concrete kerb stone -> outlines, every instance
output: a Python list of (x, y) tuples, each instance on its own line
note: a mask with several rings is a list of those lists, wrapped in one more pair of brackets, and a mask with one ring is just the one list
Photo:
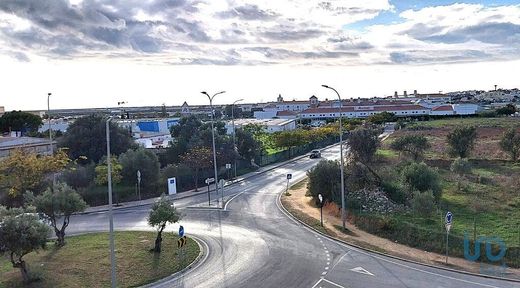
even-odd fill
[(344, 245), (351, 246), (363, 251), (394, 259), (405, 262), (427, 267), (432, 268), (443, 270), (451, 272), (492, 279), (520, 283), (520, 280), (495, 276), (476, 273), (460, 270), (458, 270), (446, 267), (423, 263), (389, 254), (384, 253), (377, 251), (351, 243), (341, 239), (333, 237), (318, 230), (309, 225), (298, 218), (291, 213), (285, 208), (281, 200), (282, 192), (278, 196), (277, 201), (278, 201), (283, 213), (294, 220), (303, 225), (308, 229), (325, 237), (330, 240), (338, 242)]
[[(223, 187), (228, 187), (244, 181), (257, 176), (261, 175), (288, 164), (299, 160), (304, 158), (308, 156), (308, 152), (306, 154), (296, 157), (259, 172), (250, 172), (251, 175), (241, 178), (235, 181), (226, 183)], [(122, 205), (117, 207), (113, 207), (113, 210), (116, 210), (129, 208), (140, 207), (152, 204), (159, 198), (158, 197), (152, 198), (141, 201), (133, 201), (139, 203)], [(173, 200), (179, 200), (197, 196), (203, 194), (207, 193), (207, 191), (202, 191), (197, 192), (192, 192), (188, 195), (184, 195), (176, 197), (168, 196)], [(108, 211), (108, 208), (104, 208), (102, 209), (96, 210), (78, 213), (74, 213), (74, 215), (83, 215), (94, 214)], [(318, 150), (323, 151), (339, 145), (339, 143), (336, 143), (323, 148)], [(209, 191), (213, 192), (216, 190), (214, 188)], [(176, 195), (182, 194), (182, 192)], [(125, 202), (128, 203), (133, 203), (131, 202)], [(226, 202), (224, 200), (224, 205)]]
[[(207, 258), (209, 254), (209, 247), (203, 240), (199, 238), (194, 236), (190, 236), (197, 244), (199, 247), (199, 253), (195, 260), (187, 266), (181, 270), (171, 275), (154, 282), (142, 286), (140, 287), (146, 288), (158, 286), (174, 280), (180, 276), (187, 273), (189, 271), (196, 265), (198, 266), (204, 263)], [(201, 243), (203, 243), (207, 249), (204, 248)], [(203, 260), (201, 262), (202, 256), (205, 256)]]

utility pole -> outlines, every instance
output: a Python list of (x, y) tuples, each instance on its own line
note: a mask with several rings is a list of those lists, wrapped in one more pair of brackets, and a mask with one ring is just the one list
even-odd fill
[(331, 87), (326, 85), (322, 85), (322, 87), (333, 90), (337, 95), (339, 100), (339, 124), (340, 146), (340, 156), (341, 190), (341, 201), (342, 207), (341, 212), (343, 229), (346, 229), (346, 217), (345, 196), (344, 173), (344, 168), (343, 145), (343, 141), (342, 118), (342, 101), (340, 95), (337, 90)]
[[(241, 101), (244, 99), (238, 99), (232, 103), (232, 114), (233, 138), (233, 143), (236, 154), (238, 152), (237, 150), (235, 129), (234, 116), (234, 107), (236, 103)], [(235, 158), (234, 160), (234, 177), (236, 180), (237, 176), (237, 162)]]
[(107, 152), (107, 169), (108, 173), (107, 177), (108, 181), (108, 188), (109, 210), (109, 225), (110, 247), (111, 269), (111, 287), (116, 288), (117, 284), (116, 273), (116, 261), (115, 256), (114, 237), (113, 216), (112, 189), (111, 168), (110, 141), (110, 137), (109, 124), (113, 117), (111, 115), (106, 122), (106, 130)]
[[(207, 92), (203, 91), (201, 93), (207, 96), (210, 102), (211, 116), (211, 123), (212, 139), (213, 155), (214, 169), (215, 189), (217, 196), (218, 194), (218, 173), (217, 169), (216, 152), (215, 140), (214, 125), (214, 113), (212, 103), (215, 96), (225, 93), (225, 91), (223, 91), (216, 93), (212, 96), (210, 96)], [(223, 192), (222, 194), (222, 204), (223, 202)]]

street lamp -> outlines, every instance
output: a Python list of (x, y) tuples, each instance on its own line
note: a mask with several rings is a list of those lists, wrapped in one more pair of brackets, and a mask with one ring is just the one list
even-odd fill
[(321, 225), (323, 228), (323, 213), (322, 215), (323, 207), (323, 198), (321, 194), (318, 194), (318, 198), (320, 202), (320, 219)]
[(111, 274), (111, 284), (112, 288), (114, 288), (117, 286), (116, 273), (115, 252), (114, 241), (113, 214), (112, 205), (113, 207), (112, 198), (112, 186), (111, 171), (110, 138), (109, 122), (114, 118), (111, 115), (106, 121), (106, 130), (107, 152), (107, 170), (108, 188), (109, 210), (109, 230), (110, 240)]
[(337, 95), (339, 100), (339, 123), (340, 145), (340, 157), (341, 189), (341, 193), (342, 217), (342, 221), (343, 229), (346, 229), (346, 221), (345, 198), (344, 175), (344, 167), (343, 146), (343, 142), (342, 119), (342, 103), (340, 95), (337, 91), (337, 90), (327, 85), (322, 85), (322, 87), (333, 90)]
[(47, 100), (48, 112), (47, 110), (48, 124), (49, 134), (51, 155), (52, 155), (54, 151), (53, 150), (53, 146), (52, 133), (51, 124), (50, 107), (50, 96), (53, 94), (51, 93), (47, 93)]
[[(243, 99), (238, 99), (232, 103), (232, 117), (233, 135), (233, 143), (235, 151), (237, 151), (236, 140), (235, 128), (234, 117), (234, 107), (237, 102), (243, 101)], [(236, 180), (237, 176), (237, 162), (235, 158), (234, 163), (234, 177)]]
[[(214, 113), (212, 103), (215, 96), (225, 93), (225, 91), (223, 91), (216, 93), (212, 96), (210, 96), (207, 92), (203, 91), (200, 93), (203, 94), (207, 96), (210, 102), (211, 116), (211, 121), (212, 141), (213, 154), (214, 170), (215, 186), (215, 190), (218, 196), (218, 174), (217, 170), (216, 153), (215, 141), (214, 128)], [(224, 197), (222, 192), (222, 194), (222, 208), (224, 203), (223, 204)]]

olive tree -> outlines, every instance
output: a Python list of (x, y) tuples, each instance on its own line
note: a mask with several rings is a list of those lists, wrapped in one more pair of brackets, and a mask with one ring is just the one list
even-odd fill
[(474, 147), (477, 136), (477, 131), (475, 127), (471, 126), (459, 126), (449, 133), (447, 137), (447, 141), (450, 149), (449, 152), (452, 156), (457, 156), (461, 158), (467, 158)]
[(74, 213), (83, 211), (87, 208), (87, 204), (79, 194), (71, 187), (64, 183), (57, 183), (53, 189), (49, 188), (43, 193), (37, 196), (32, 199), (28, 199), (28, 202), (35, 207), (37, 212), (42, 213), (46, 216), (55, 232), (56, 238), (56, 246), (63, 246), (65, 243), (65, 231), (70, 222), (70, 216)]
[(178, 222), (181, 218), (180, 214), (175, 208), (172, 201), (163, 194), (158, 201), (154, 203), (150, 212), (148, 219), (148, 224), (153, 227), (157, 227), (158, 233), (155, 241), (155, 245), (153, 249), (150, 250), (156, 253), (161, 253), (162, 233), (168, 223), (174, 223)]
[(458, 175), (458, 183), (457, 187), (460, 192), (461, 184), (461, 178), (466, 174), (470, 173), (472, 168), (471, 165), (467, 159), (461, 158), (456, 158), (458, 159), (454, 160), (450, 167), (450, 170)]
[(431, 147), (426, 137), (421, 135), (406, 135), (396, 139), (391, 143), (390, 148), (397, 151), (402, 152), (410, 156), (416, 161), (421, 158), (425, 151)]
[(0, 253), (8, 253), (13, 268), (19, 268), (24, 282), (30, 282), (30, 275), (25, 260), (22, 258), (29, 253), (44, 248), (47, 241), (47, 237), (49, 233), (49, 227), (42, 223), (34, 213), (25, 213), (24, 209), (18, 208), (7, 209), (4, 207), (0, 206)]
[(442, 190), (440, 184), (439, 176), (436, 170), (430, 167), (424, 163), (418, 163), (412, 162), (403, 168), (401, 172), (401, 180), (404, 186), (408, 187), (411, 194), (415, 191), (424, 192), (431, 191), (436, 200), (440, 199), (442, 195)]
[(500, 142), (500, 146), (503, 151), (509, 154), (512, 161), (516, 161), (517, 160), (520, 153), (520, 133), (518, 133), (518, 130), (514, 128), (510, 128), (504, 133)]

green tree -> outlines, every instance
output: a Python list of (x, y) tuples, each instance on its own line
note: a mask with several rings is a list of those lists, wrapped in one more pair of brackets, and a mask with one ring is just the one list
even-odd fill
[(427, 138), (421, 135), (416, 135), (413, 134), (409, 135), (402, 136), (396, 139), (390, 144), (390, 148), (397, 151), (406, 153), (412, 157), (416, 161), (422, 157), (425, 151), (431, 147), (428, 142)]
[(200, 169), (208, 168), (212, 167), (213, 163), (212, 152), (209, 148), (203, 146), (199, 146), (192, 149), (183, 155), (181, 157), (181, 163), (190, 168), (193, 172), (192, 174), (195, 187), (195, 191), (198, 191), (199, 173)]
[(240, 156), (244, 159), (248, 160), (252, 159), (260, 153), (261, 146), (259, 142), (255, 138), (252, 133), (239, 128), (235, 130), (236, 132), (236, 137), (237, 151)]
[(477, 132), (476, 127), (470, 126), (459, 126), (449, 133), (447, 137), (447, 141), (449, 145), (449, 151), (450, 155), (455, 156), (462, 158), (467, 158), (474, 147), (477, 136)]
[(383, 124), (389, 122), (393, 122), (397, 121), (397, 118), (394, 113), (392, 113), (384, 111), (385, 112), (377, 113), (372, 115), (367, 118), (367, 121), (376, 124)]
[(439, 176), (436, 170), (431, 168), (421, 161), (421, 163), (411, 162), (402, 169), (401, 174), (401, 180), (404, 186), (408, 187), (409, 192), (417, 191), (421, 192), (432, 191), (433, 194), (436, 200), (440, 199), (442, 195), (442, 190), (440, 185)]
[(137, 184), (137, 171), (140, 171), (141, 175), (141, 184), (143, 188), (150, 190), (155, 189), (159, 180), (159, 173), (160, 165), (156, 154), (149, 150), (143, 148), (139, 148), (135, 150), (130, 150), (120, 155), (119, 162), (122, 167), (121, 175), (122, 177), (122, 183), (132, 186)]
[(309, 142), (308, 132), (305, 130), (297, 129), (299, 130), (287, 131), (275, 132), (273, 135), (274, 142), (276, 147), (283, 148), (287, 148), (299, 146), (303, 145)]
[(513, 104), (509, 103), (509, 104), (496, 110), (496, 114), (499, 115), (511, 115), (517, 112), (516, 106)]
[(17, 111), (13, 111), (11, 112), (7, 112), (3, 114), (0, 118), (0, 128), (1, 132), (20, 131), (24, 133), (27, 132), (33, 132), (37, 131), (42, 124), (42, 119), (38, 116), (27, 112)]
[(326, 160), (321, 160), (317, 165), (307, 172), (307, 174), (309, 181), (307, 185), (308, 193), (312, 196), (315, 201), (318, 201), (318, 194), (322, 194), (324, 202), (332, 201), (337, 203), (341, 203), (340, 186), (340, 178), (341, 174), (340, 165), (338, 161)]
[[(69, 155), (72, 159), (79, 159), (81, 155), (86, 157), (87, 161), (98, 163), (102, 157), (106, 155), (106, 118), (100, 115), (92, 115), (80, 118), (70, 125), (66, 133), (59, 139), (58, 143), (60, 147), (67, 147)], [(116, 123), (110, 122), (110, 146), (111, 153), (117, 156), (131, 148), (136, 146), (127, 130), (118, 126)]]
[(28, 190), (38, 193), (44, 189), (45, 179), (48, 175), (62, 171), (67, 166), (70, 161), (65, 151), (61, 149), (51, 156), (41, 156), (31, 152), (18, 149), (12, 152), (8, 157), (0, 162), (0, 190), (8, 195), (8, 206), (20, 206), (23, 201), (23, 193)]
[(450, 170), (459, 176), (457, 183), (458, 181), (457, 187), (460, 192), (462, 177), (466, 174), (470, 173), (472, 168), (471, 165), (467, 159), (458, 157), (460, 158), (455, 159), (451, 165)]
[[(108, 185), (108, 170), (107, 161), (106, 157), (105, 157), (95, 169), (96, 176), (95, 179), (95, 183), (98, 185)], [(122, 179), (122, 166), (119, 162), (116, 157), (111, 157), (111, 179), (113, 184), (115, 185), (120, 183)]]
[(71, 187), (64, 183), (57, 183), (54, 187), (54, 189), (49, 188), (42, 194), (35, 197), (28, 197), (28, 203), (36, 208), (37, 212), (45, 214), (55, 232), (57, 238), (56, 245), (62, 247), (65, 243), (65, 231), (70, 222), (70, 217), (73, 213), (82, 212), (87, 208), (87, 205), (81, 196)]
[(154, 203), (150, 212), (148, 219), (148, 224), (158, 230), (158, 233), (155, 241), (155, 245), (152, 251), (156, 253), (161, 253), (162, 233), (168, 223), (174, 223), (178, 222), (181, 218), (180, 214), (173, 205), (173, 203), (167, 196), (163, 195), (158, 201)]
[(358, 128), (353, 130), (348, 137), (348, 141), (350, 148), (350, 150), (355, 160), (367, 165), (373, 161), (377, 149), (380, 145), (380, 141), (378, 137), (378, 132), (376, 129), (362, 128)]
[[(226, 105), (224, 110), (224, 114), (229, 118), (230, 118), (233, 116), (236, 118), (242, 118), (242, 109), (239, 107), (235, 105)], [(233, 114), (232, 112), (233, 109)], [(234, 106), (234, 110), (233, 108)]]
[(512, 161), (517, 161), (519, 155), (520, 149), (520, 133), (519, 133), (517, 128), (511, 128), (507, 130), (506, 130), (503, 135), (499, 144), (500, 144), (501, 149), (505, 152), (509, 154)]
[(19, 268), (24, 282), (30, 282), (31, 278), (25, 261), (23, 257), (29, 253), (45, 247), (50, 228), (40, 221), (36, 215), (29, 213), (24, 213), (25, 211), (19, 208), (6, 209), (0, 206), (0, 240), (1, 246), (0, 253), (8, 253), (13, 268)]

